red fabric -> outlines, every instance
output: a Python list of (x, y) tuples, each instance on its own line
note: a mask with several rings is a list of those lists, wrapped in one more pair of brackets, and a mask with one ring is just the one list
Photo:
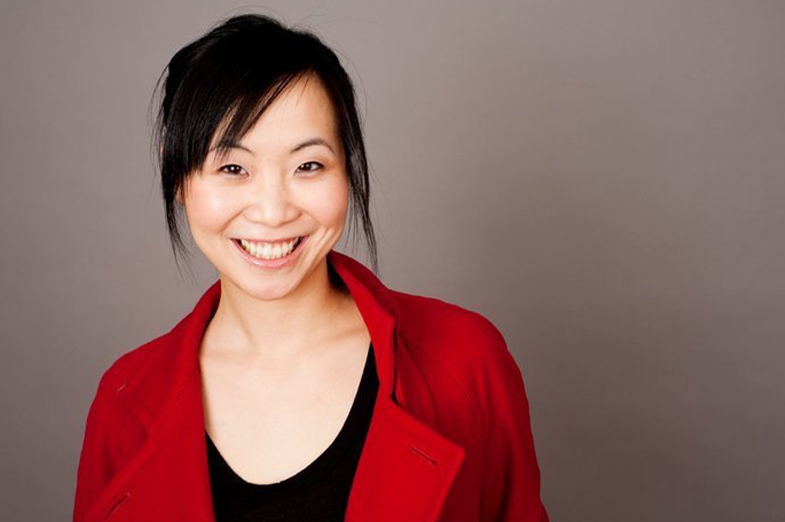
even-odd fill
[[(398, 292), (385, 287), (371, 271), (352, 258), (333, 250), (327, 260), (350, 290), (372, 337), (380, 385), (371, 423), (351, 491), (345, 521), (354, 522), (549, 522), (540, 497), (540, 476), (531, 433), (527, 399), (522, 376), (498, 329), (482, 315), (437, 299)], [(201, 337), (220, 300), (220, 281), (216, 281), (203, 295), (193, 310), (167, 333), (121, 356), (103, 373), (88, 414), (78, 470), (73, 518), (74, 522), (121, 521), (160, 522), (185, 521), (214, 522), (207, 458), (198, 351)]]

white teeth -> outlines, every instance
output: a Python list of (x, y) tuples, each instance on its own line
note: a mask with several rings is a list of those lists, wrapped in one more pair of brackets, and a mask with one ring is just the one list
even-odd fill
[(255, 257), (263, 259), (271, 260), (286, 256), (292, 252), (300, 238), (296, 238), (288, 242), (271, 244), (272, 243), (261, 243), (251, 242), (241, 239), (239, 241), (243, 248), (248, 252)]

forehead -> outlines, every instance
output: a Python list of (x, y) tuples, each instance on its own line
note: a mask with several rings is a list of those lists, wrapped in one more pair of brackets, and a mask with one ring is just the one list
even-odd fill
[(331, 99), (318, 76), (308, 74), (291, 82), (266, 109), (244, 137), (240, 140), (241, 144), (255, 151), (277, 152), (285, 150), (293, 144), (307, 138), (321, 137), (327, 141), (335, 148), (339, 141), (335, 113)]

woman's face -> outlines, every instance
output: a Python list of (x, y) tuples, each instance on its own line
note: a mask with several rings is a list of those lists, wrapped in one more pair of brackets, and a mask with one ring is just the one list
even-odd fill
[[(225, 280), (256, 298), (270, 300), (287, 296), (307, 280), (340, 238), (344, 228), (349, 198), (349, 188), (344, 154), (330, 99), (316, 76), (306, 82), (302, 78), (288, 87), (268, 108), (244, 138), (222, 159), (211, 149), (201, 170), (191, 175), (185, 201), (179, 193), (177, 201), (184, 205), (190, 229), (196, 244)], [(293, 252), (287, 255), (290, 244), (284, 244), (286, 239), (303, 238)], [(255, 240), (250, 253), (241, 248), (239, 239)], [(276, 261), (268, 258), (282, 256)]]

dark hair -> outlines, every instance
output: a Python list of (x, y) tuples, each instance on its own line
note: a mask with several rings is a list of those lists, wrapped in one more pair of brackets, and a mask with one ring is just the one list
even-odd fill
[[(320, 79), (332, 102), (345, 154), (350, 193), (351, 229), (356, 244), (356, 220), (361, 219), (373, 271), (378, 272), (377, 246), (369, 211), (369, 172), (359, 116), (357, 112), (353, 84), (335, 53), (316, 36), (308, 31), (288, 28), (275, 19), (259, 14), (243, 14), (221, 20), (203, 36), (182, 48), (173, 56), (156, 83), (153, 96), (161, 99), (154, 126), (153, 144), (161, 179), (161, 185), (170, 240), (178, 268), (178, 252), (187, 260), (188, 251), (180, 234), (179, 218), (184, 210), (174, 198), (181, 188), (185, 190), (189, 176), (205, 162), (214, 134), (222, 152), (226, 144), (239, 142), (267, 108), (292, 81), (314, 74)], [(162, 79), (167, 72), (162, 95), (159, 89)]]

